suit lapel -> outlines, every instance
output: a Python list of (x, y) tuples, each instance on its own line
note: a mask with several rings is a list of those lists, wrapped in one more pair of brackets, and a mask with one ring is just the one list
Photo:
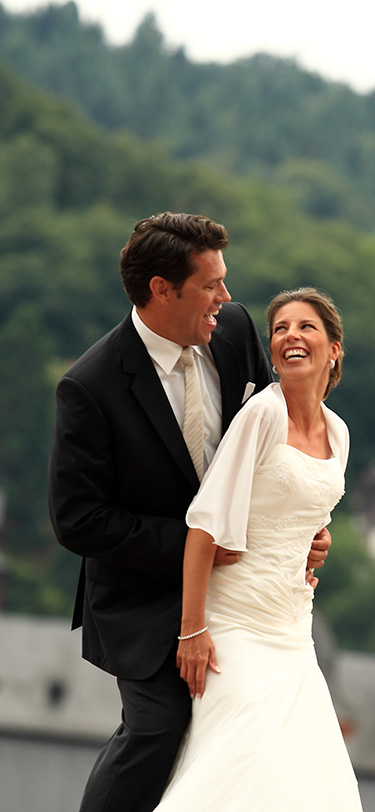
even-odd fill
[(222, 402), (222, 434), (224, 434), (233, 418), (241, 406), (241, 401), (243, 394), (244, 383), (237, 354), (233, 343), (222, 336), (222, 328), (218, 324), (211, 337), (210, 348), (220, 377)]
[[(171, 455), (175, 460), (192, 487), (196, 490), (199, 484), (193, 464), (174, 414), (151, 359), (131, 320), (129, 313), (122, 323), (119, 337), (123, 371), (132, 377), (130, 388), (142, 409), (149, 419)], [(226, 431), (231, 421), (241, 406), (244, 385), (237, 354), (233, 343), (222, 336), (222, 327), (217, 325), (211, 339), (210, 348), (220, 376), (222, 403), (222, 435)]]
[(173, 411), (152, 361), (143, 343), (135, 329), (130, 314), (124, 320), (120, 336), (120, 348), (124, 373), (131, 376), (130, 389), (170, 453), (193, 488), (197, 490), (199, 483), (194, 467)]

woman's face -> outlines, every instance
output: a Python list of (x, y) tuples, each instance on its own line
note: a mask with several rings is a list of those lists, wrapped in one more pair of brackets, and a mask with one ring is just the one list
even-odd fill
[(276, 312), (272, 328), (270, 347), (272, 360), (282, 380), (304, 379), (307, 375), (311, 380), (315, 379), (325, 387), (327, 385), (330, 367), (330, 360), (338, 357), (341, 347), (339, 342), (332, 342), (328, 337), (324, 323), (313, 306), (307, 302), (293, 301), (284, 305)]

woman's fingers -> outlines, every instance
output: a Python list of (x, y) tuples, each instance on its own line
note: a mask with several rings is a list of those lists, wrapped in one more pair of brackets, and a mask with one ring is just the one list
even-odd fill
[(207, 666), (217, 673), (221, 672), (216, 660), (215, 649), (210, 635), (206, 632), (198, 637), (205, 638), (198, 640), (194, 638), (188, 641), (181, 641), (178, 649), (176, 661), (177, 666), (180, 670), (180, 676), (187, 682), (190, 694), (192, 698), (199, 698), (203, 695), (205, 688), (205, 681)]

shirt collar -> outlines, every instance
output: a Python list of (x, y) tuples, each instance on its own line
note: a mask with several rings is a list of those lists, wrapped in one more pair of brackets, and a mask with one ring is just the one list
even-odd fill
[[(163, 370), (168, 376), (181, 356), (182, 346), (170, 340), (165, 338), (154, 332), (147, 327), (140, 317), (134, 305), (132, 312), (132, 316), (133, 324), (153, 361), (157, 363)], [(192, 347), (199, 355), (203, 356), (202, 348), (198, 346)]]

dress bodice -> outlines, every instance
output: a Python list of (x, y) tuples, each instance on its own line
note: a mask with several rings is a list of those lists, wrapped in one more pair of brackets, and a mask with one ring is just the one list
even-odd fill
[[(228, 548), (241, 550), (239, 563), (214, 567), (211, 574), (207, 602), (207, 620), (221, 674), (207, 668), (205, 693), (193, 703), (192, 727), (174, 777), (160, 805), (160, 812), (189, 812), (193, 809), (209, 812), (213, 809), (223, 812), (316, 812), (361, 812), (362, 808), (354, 775), (324, 678), (318, 666), (311, 636), (312, 587), (305, 585), (306, 559), (313, 537), (328, 521), (329, 514), (344, 490), (343, 460), (335, 456), (327, 460), (314, 459), (279, 440), (265, 450), (261, 443), (262, 459), (249, 459), (240, 467), (249, 451), (240, 432), (234, 460), (229, 443), (214, 478), (198, 500), (197, 513), (190, 514), (193, 525), (200, 527), (202, 518), (214, 539), (229, 540)], [(244, 544), (237, 548), (237, 529), (243, 530)], [(319, 774), (319, 781), (310, 793), (311, 774)], [(242, 510), (244, 514), (238, 523), (234, 516)], [(226, 523), (225, 510), (232, 514)]]
[(209, 589), (208, 612), (225, 612), (233, 621), (250, 627), (255, 635), (273, 639), (279, 645), (301, 646), (310, 640), (313, 590), (305, 582), (306, 559), (314, 536), (329, 519), (329, 514), (344, 492), (344, 477), (340, 463), (335, 457), (325, 460), (314, 458), (286, 444), (276, 444), (254, 473), (247, 530), (247, 550), (242, 553), (238, 564), (214, 568)]

